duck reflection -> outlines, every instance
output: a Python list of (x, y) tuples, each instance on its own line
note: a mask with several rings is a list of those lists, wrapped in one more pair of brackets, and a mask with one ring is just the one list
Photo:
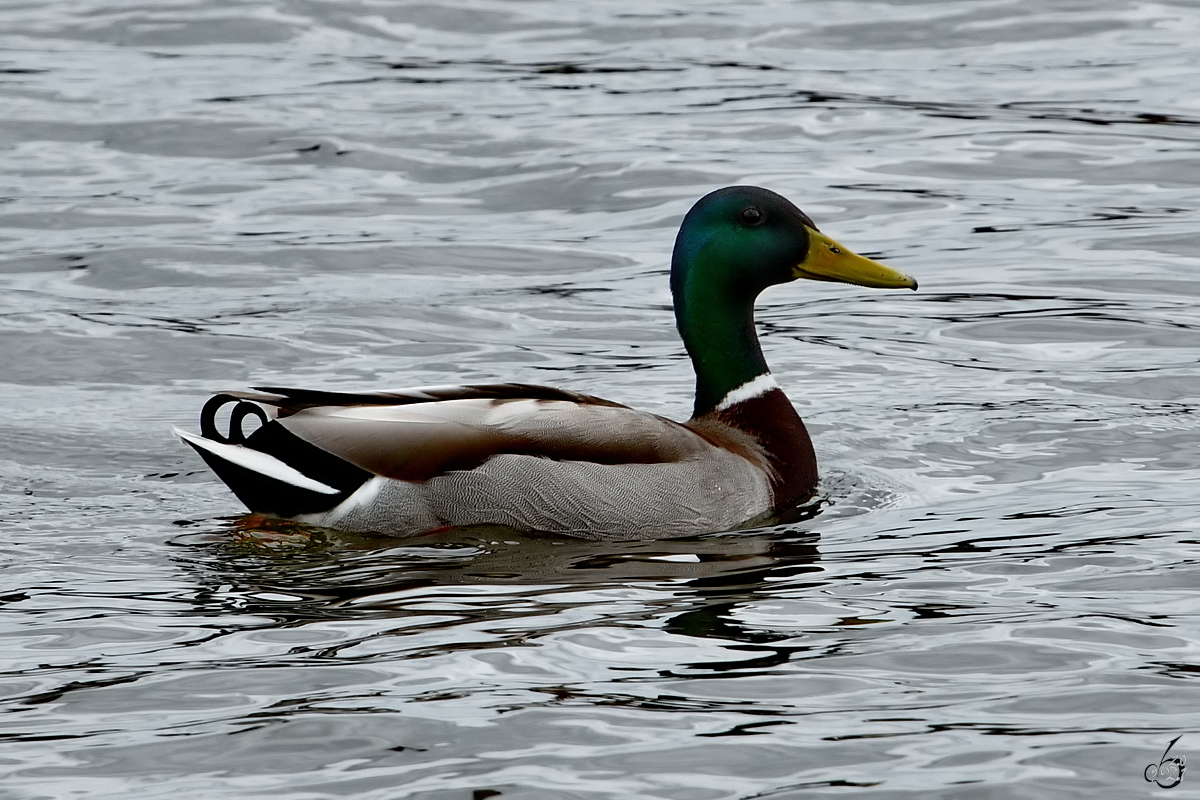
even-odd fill
[[(553, 605), (604, 602), (596, 590), (646, 587), (651, 595), (641, 599), (656, 617), (665, 603), (678, 612), (668, 618), (667, 629), (684, 635), (752, 643), (774, 640), (774, 634), (741, 627), (730, 614), (736, 606), (754, 600), (782, 579), (819, 570), (818, 535), (806, 531), (805, 524), (820, 512), (819, 504), (796, 510), (789, 521), (767, 528), (689, 538), (625, 542), (600, 542), (521, 533), (498, 527), (452, 529), (403, 540), (332, 531), (250, 515), (215, 527), (208, 523), (179, 523), (206, 529), (181, 535), (172, 542), (183, 550), (175, 560), (202, 587), (193, 598), (202, 615), (254, 614), (269, 618), (279, 627), (301, 625), (311, 620), (427, 615), (432, 593), (454, 603), (453, 618), (437, 624), (452, 626), (472, 617), (519, 617), (540, 613), (528, 605), (539, 598)], [(478, 587), (478, 593), (455, 587)]]

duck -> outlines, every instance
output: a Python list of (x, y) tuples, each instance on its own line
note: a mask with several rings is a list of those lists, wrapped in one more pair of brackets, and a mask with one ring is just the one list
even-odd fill
[[(768, 367), (757, 336), (754, 315), (756, 299), (767, 288), (801, 279), (837, 282), (872, 288), (917, 290), (917, 281), (902, 272), (857, 254), (821, 232), (809, 216), (780, 194), (756, 186), (729, 186), (704, 195), (683, 218), (672, 252), (670, 282), (676, 326), (696, 374), (692, 418), (680, 422), (587, 394), (525, 383), (420, 387), (390, 391), (347, 392), (275, 387), (217, 393), (200, 410), (200, 435), (173, 428), (252, 513), (334, 530), (408, 537), (454, 528), (489, 526), (597, 540), (632, 540), (686, 537), (765, 524), (813, 499), (819, 481), (816, 454), (804, 423)], [(228, 406), (228, 417), (222, 426), (217, 418)]]

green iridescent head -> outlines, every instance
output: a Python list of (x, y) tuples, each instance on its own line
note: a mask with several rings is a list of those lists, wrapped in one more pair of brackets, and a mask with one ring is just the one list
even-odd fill
[(784, 197), (759, 187), (735, 186), (718, 190), (700, 199), (685, 216), (674, 247), (671, 278), (677, 325), (697, 372), (696, 416), (712, 411), (729, 392), (768, 372), (754, 329), (753, 306), (758, 294), (768, 287), (800, 278), (842, 282), (877, 288), (918, 288), (915, 280), (888, 267), (855, 254), (820, 232), (810, 218)]

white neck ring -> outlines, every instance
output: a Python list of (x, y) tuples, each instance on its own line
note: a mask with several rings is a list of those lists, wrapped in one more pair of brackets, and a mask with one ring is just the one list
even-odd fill
[(732, 390), (717, 404), (715, 411), (724, 411), (738, 404), (764, 395), (780, 387), (770, 373), (764, 373)]

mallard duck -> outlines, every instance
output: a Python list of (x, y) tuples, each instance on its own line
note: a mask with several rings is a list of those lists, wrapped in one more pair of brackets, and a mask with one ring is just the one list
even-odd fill
[[(784, 197), (761, 188), (735, 185), (706, 195), (686, 214), (675, 242), (670, 280), (676, 324), (696, 373), (694, 413), (681, 423), (589, 395), (527, 384), (444, 386), (362, 394), (268, 387), (217, 394), (202, 408), (200, 436), (174, 429), (253, 512), (340, 530), (412, 535), (449, 527), (487, 524), (597, 539), (651, 539), (720, 531), (770, 519), (812, 497), (819, 477), (813, 446), (802, 421), (768, 369), (756, 335), (753, 303), (765, 288), (802, 278), (880, 288), (918, 288), (913, 278), (850, 251), (820, 232), (810, 218)], [(218, 431), (217, 411), (232, 403), (228, 434)], [(243, 422), (252, 415), (261, 423), (249, 436), (243, 434)]]

